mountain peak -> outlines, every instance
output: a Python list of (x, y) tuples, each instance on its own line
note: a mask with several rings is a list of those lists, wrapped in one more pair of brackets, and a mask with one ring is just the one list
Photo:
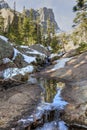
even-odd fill
[[(32, 9), (33, 17), (34, 21), (35, 20), (38, 18), (39, 18), (40, 23), (45, 30), (47, 27), (47, 20), (50, 19), (50, 23), (51, 21), (52, 25), (53, 23), (56, 31), (59, 30), (60, 30), (60, 29), (55, 19), (55, 18), (54, 14), (53, 9), (45, 7), (41, 8), (37, 10)], [(29, 17), (30, 13), (30, 9), (26, 9), (25, 12), (28, 17)]]
[(10, 8), (7, 2), (3, 0), (0, 0), (0, 9), (6, 8)]

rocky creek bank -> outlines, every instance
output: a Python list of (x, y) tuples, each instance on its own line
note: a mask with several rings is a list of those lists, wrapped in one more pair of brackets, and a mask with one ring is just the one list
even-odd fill
[(64, 68), (60, 68), (56, 70), (53, 71), (52, 69), (54, 65), (50, 66), (43, 71), (39, 73), (39, 76), (47, 77), (52, 78), (54, 78), (60, 81), (66, 82), (65, 83), (66, 85), (62, 92), (62, 95), (64, 99), (68, 102), (68, 104), (65, 108), (65, 112), (63, 114), (61, 118), (68, 123), (72, 125), (81, 125), (85, 127), (87, 127), (87, 52), (86, 52), (72, 58), (66, 63)]
[[(38, 84), (30, 79), (30, 74), (34, 72), (38, 71), (38, 69), (42, 67), (45, 63), (46, 62), (46, 58), (49, 52), (42, 46), (39, 43), (38, 45), (29, 47), (30, 46), (18, 46), (14, 44), (10, 43), (6, 37), (0, 35), (0, 130), (10, 130), (10, 128), (16, 124), (18, 120), (26, 115), (30, 115), (33, 112), (37, 105), (40, 100), (41, 89)], [(42, 51), (39, 51), (40, 50)]]
[[(85, 128), (87, 125), (87, 52), (78, 55), (66, 60), (66, 64), (62, 66), (60, 65), (65, 63), (64, 62), (63, 56), (59, 61), (52, 60), (52, 64), (41, 71), (40, 69), (45, 62), (46, 64), (46, 58), (49, 54), (49, 52), (43, 47), (39, 45), (33, 46), (31, 48), (27, 46), (20, 46), (22, 47), (12, 45), (6, 41), (0, 39), (0, 69), (0, 130), (8, 130), (17, 124), (16, 120), (17, 121), (27, 115), (30, 115), (34, 110), (40, 100), (42, 90), (38, 85), (38, 83), (33, 84), (28, 82), (30, 77), (29, 77), (32, 72), (35, 72), (34, 76), (35, 78), (42, 77), (54, 79), (64, 82), (66, 84), (65, 87), (62, 92), (62, 96), (68, 103), (63, 114), (61, 114), (61, 118), (66, 122), (69, 124), (74, 125), (83, 125)], [(38, 69), (38, 67), (40, 72), (37, 73)], [(8, 50), (5, 53), (4, 50)], [(56, 67), (56, 65), (58, 61), (58, 65)]]

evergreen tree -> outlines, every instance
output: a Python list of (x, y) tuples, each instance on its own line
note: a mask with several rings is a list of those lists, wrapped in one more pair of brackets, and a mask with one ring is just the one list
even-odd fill
[(83, 37), (78, 39), (80, 39), (78, 43), (83, 42), (84, 39), (87, 43), (87, 0), (77, 0), (76, 2), (78, 3), (73, 7), (73, 11), (78, 13), (76, 13), (76, 16), (74, 20), (74, 22), (77, 26), (79, 23), (79, 31), (78, 29), (75, 33), (79, 34), (77, 35), (81, 37), (81, 36)]
[(42, 37), (41, 32), (42, 34), (41, 29), (41, 25), (39, 24), (40, 22), (39, 16), (38, 18), (37, 16), (35, 22), (36, 20), (36, 26), (37, 34), (37, 38), (36, 43), (41, 44), (42, 40)]
[(21, 37), (24, 39), (22, 39), (24, 43), (25, 44), (29, 44), (29, 34), (30, 30), (29, 19), (28, 17), (24, 17), (23, 22), (21, 34)]
[(23, 44), (23, 18), (21, 14), (20, 14), (18, 18), (18, 27), (19, 39), (19, 43), (22, 44)]
[(18, 25), (18, 16), (17, 16), (15, 8), (17, 8), (15, 6), (15, 2), (14, 4), (14, 16), (11, 26), (10, 24), (10, 29), (8, 31), (8, 36), (11, 41), (17, 43), (19, 42), (19, 38)]
[(66, 52), (66, 48), (65, 47), (68, 43), (68, 39), (67, 41), (68, 38), (66, 34), (67, 33), (61, 33), (60, 38), (60, 42), (62, 46), (64, 54)]
[(51, 41), (50, 45), (53, 51), (53, 53), (57, 53), (59, 51), (60, 47), (59, 43), (58, 45), (58, 40), (57, 36), (53, 36), (51, 40)]
[(30, 9), (30, 16), (29, 16), (31, 23), (34, 19), (33, 12), (33, 9)]

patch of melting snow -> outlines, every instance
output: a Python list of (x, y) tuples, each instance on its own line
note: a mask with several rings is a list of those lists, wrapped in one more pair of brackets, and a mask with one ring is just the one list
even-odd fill
[(51, 54), (49, 58), (52, 58), (59, 55), (55, 53), (56, 54)]
[(29, 77), (28, 82), (30, 82), (30, 84), (37, 84), (38, 83), (37, 79), (33, 77)]
[(30, 63), (36, 61), (36, 57), (28, 56), (24, 54), (23, 54), (15, 48), (14, 49), (14, 55), (12, 60), (16, 60), (15, 59), (18, 54), (21, 54), (23, 57), (25, 62)]
[(67, 61), (68, 63), (68, 61), (72, 59), (70, 58), (63, 58), (61, 59), (56, 61), (56, 65), (54, 65), (53, 69), (50, 70), (53, 71), (57, 69), (64, 68), (64, 67)]
[(37, 51), (32, 49), (32, 51), (26, 51), (26, 53), (31, 54), (36, 54), (46, 57), (46, 55)]
[(20, 53), (15, 47), (14, 49), (14, 55), (12, 59), (13, 60), (15, 60), (16, 56)]
[(6, 42), (8, 42), (8, 38), (7, 38), (4, 36), (0, 35), (0, 38)]
[(24, 46), (22, 45), (19, 47), (24, 48), (29, 48), (29, 46)]
[(8, 58), (3, 58), (2, 61), (3, 59), (3, 64), (5, 64), (11, 62), (13, 62)]
[(29, 48), (29, 46), (19, 46), (22, 48), (28, 49), (30, 50), (25, 52), (28, 54), (36, 54), (46, 57), (46, 55), (42, 53), (39, 52), (39, 51)]
[(10, 78), (16, 75), (20, 74), (24, 75), (24, 74), (33, 72), (34, 69), (33, 66), (29, 65), (28, 66), (20, 69), (18, 68), (9, 68), (4, 70), (3, 75), (4, 79)]
[(55, 57), (58, 56), (59, 56), (59, 57), (63, 55), (63, 52), (59, 52), (61, 53), (52, 53), (49, 58), (50, 58), (50, 59)]
[(24, 58), (25, 62), (29, 63), (34, 62), (36, 62), (36, 57), (28, 56), (24, 54), (22, 54)]

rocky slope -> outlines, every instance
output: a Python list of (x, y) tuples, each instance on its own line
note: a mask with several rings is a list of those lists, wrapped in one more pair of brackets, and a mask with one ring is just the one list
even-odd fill
[[(41, 91), (37, 83), (36, 79), (32, 79), (30, 76), (30, 73), (37, 71), (38, 68), (45, 64), (47, 55), (48, 55), (48, 52), (43, 46), (39, 45), (40, 44), (31, 47), (27, 46), (18, 46), (11, 43), (10, 43), (6, 37), (0, 35), (0, 129), (9, 130), (9, 125), (11, 128), (10, 124), (14, 126), (15, 126), (15, 122), (12, 123), (13, 120), (17, 121), (19, 119), (25, 115), (29, 115), (35, 108), (35, 107), (40, 99), (40, 95)], [(41, 53), (42, 52), (44, 53)]]
[[(71, 125), (77, 126), (79, 125), (83, 127), (86, 127), (87, 125), (87, 52), (83, 53), (70, 59), (67, 59), (63, 58), (57, 61), (58, 63), (54, 62), (58, 65), (53, 65), (49, 67), (43, 71), (39, 73), (40, 78), (42, 76), (46, 77), (46, 76), (51, 78), (55, 78), (60, 81), (65, 82), (66, 86), (63, 90), (62, 93), (63, 98), (69, 103), (65, 109), (65, 111), (62, 116), (63, 121), (64, 120)], [(65, 67), (64, 65), (65, 62)]]
[[(38, 44), (39, 45), (35, 45), (30, 48), (29, 46), (18, 46), (14, 45), (9, 42), (8, 43), (8, 39), (2, 36), (0, 36), (0, 53), (1, 51), (0, 56), (0, 79), (5, 79), (14, 78), (12, 77), (16, 78), (17, 77), (19, 81), (20, 81), (22, 77), (20, 77), (20, 75), (22, 76), (27, 74), (25, 73), (31, 73), (32, 71), (36, 71), (38, 68), (39, 67), (43, 66), (45, 64), (47, 55), (48, 55), (48, 51), (42, 46)], [(42, 50), (42, 54), (41, 52)], [(17, 76), (18, 74), (18, 78)]]

